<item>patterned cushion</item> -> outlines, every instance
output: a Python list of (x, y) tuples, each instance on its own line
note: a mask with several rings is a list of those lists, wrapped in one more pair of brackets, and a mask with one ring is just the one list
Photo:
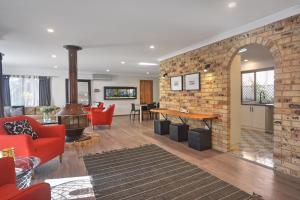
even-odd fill
[(22, 120), (18, 121), (8, 122), (4, 123), (4, 126), (7, 131), (9, 135), (17, 135), (26, 134), (31, 136), (33, 140), (34, 139), (37, 139), (38, 137), (37, 133), (33, 131), (33, 130), (28, 120)]
[(24, 106), (12, 106), (10, 110), (11, 116), (19, 116), (24, 115)]
[(35, 115), (36, 113), (36, 109), (38, 108), (34, 107), (25, 107), (25, 115)]
[(36, 108), (35, 116), (36, 115), (43, 115), (43, 112), (39, 109), (41, 108)]
[(11, 112), (10, 111), (11, 107), (9, 106), (5, 106), (4, 109), (4, 117), (11, 117)]

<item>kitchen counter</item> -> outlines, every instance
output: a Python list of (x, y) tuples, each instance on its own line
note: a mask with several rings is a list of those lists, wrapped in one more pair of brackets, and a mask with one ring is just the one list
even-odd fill
[(253, 103), (251, 104), (242, 104), (241, 107), (241, 124), (243, 128), (251, 129), (256, 130), (262, 131), (270, 133), (273, 133), (273, 122), (274, 104), (259, 104)]

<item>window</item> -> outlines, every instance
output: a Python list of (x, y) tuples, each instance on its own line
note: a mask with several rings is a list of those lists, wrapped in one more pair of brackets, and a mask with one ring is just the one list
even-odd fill
[(274, 72), (273, 68), (268, 70), (261, 70), (246, 72), (242, 72), (242, 104), (252, 103), (263, 104), (273, 103), (274, 101)]
[[(79, 79), (78, 80), (78, 103), (87, 106), (87, 105), (91, 105), (91, 80)], [(69, 79), (66, 79), (66, 103), (69, 103), (70, 90), (69, 83)]]
[(254, 72), (250, 72), (252, 73), (242, 73), (242, 101), (244, 102), (248, 102), (255, 101), (255, 92), (254, 75), (255, 75)]
[(10, 77), (9, 81), (10, 87), (11, 105), (14, 106), (22, 106), (20, 105), (29, 106), (38, 106), (39, 104), (39, 81), (38, 77)]

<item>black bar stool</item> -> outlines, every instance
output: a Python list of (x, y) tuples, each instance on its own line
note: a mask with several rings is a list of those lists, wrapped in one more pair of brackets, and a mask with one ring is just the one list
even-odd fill
[(170, 139), (174, 140), (178, 142), (185, 141), (187, 140), (188, 136), (189, 125), (180, 123), (178, 124), (171, 124), (170, 127), (169, 131), (170, 135)]
[(195, 128), (197, 129), (193, 129), (189, 130), (188, 135), (188, 146), (192, 148), (200, 151), (204, 150), (211, 149), (212, 145), (212, 137), (211, 130), (209, 129), (199, 128)]
[(157, 134), (162, 135), (169, 134), (169, 127), (171, 122), (168, 120), (154, 120), (154, 132)]

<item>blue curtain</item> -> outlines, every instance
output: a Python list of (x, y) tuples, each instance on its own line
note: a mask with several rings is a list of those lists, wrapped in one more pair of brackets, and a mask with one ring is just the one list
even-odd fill
[(40, 106), (50, 106), (51, 104), (51, 94), (50, 77), (46, 77), (42, 76), (40, 77), (39, 78), (39, 102)]
[(11, 106), (10, 90), (10, 86), (9, 81), (10, 76), (8, 75), (3, 75), (2, 78), (2, 85), (3, 101), (3, 105), (6, 106)]

